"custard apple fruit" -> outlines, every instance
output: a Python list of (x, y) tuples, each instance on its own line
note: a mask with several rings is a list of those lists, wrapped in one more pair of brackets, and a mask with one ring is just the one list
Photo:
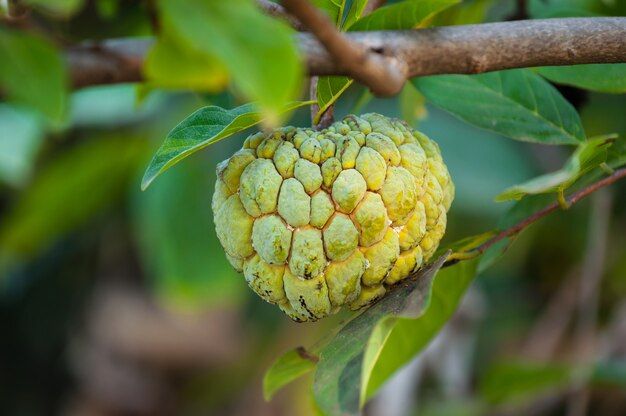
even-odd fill
[(454, 195), (454, 186), (436, 143), (404, 122), (373, 113), (360, 116), (350, 115), (321, 131), (305, 128), (287, 127), (248, 136), (241, 149), (217, 166), (217, 178), (212, 204), (217, 235), (232, 266), (243, 274), (250, 287), (266, 301), (277, 305), (295, 321), (314, 321), (335, 312), (345, 305), (352, 309), (365, 307), (383, 296), (388, 288), (421, 267), (435, 252), (446, 228), (446, 216)]

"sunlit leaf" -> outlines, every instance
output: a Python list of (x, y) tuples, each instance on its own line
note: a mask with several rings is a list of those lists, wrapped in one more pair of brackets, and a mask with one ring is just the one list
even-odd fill
[(362, 16), (362, 14), (369, 0), (352, 0), (350, 7), (346, 15), (345, 20), (343, 23), (343, 27), (349, 27)]
[(418, 27), (443, 10), (459, 2), (461, 0), (406, 0), (381, 7), (363, 17), (350, 26), (345, 26), (351, 31), (392, 30), (410, 29)]
[[(188, 156), (222, 139), (253, 126), (263, 121), (264, 116), (253, 103), (249, 103), (230, 110), (215, 106), (210, 106), (199, 109), (181, 122), (167, 135), (163, 144), (157, 151), (146, 171), (142, 181), (142, 189), (146, 189), (155, 178), (169, 168)], [(302, 106), (311, 104), (311, 102), (294, 102), (282, 108), (282, 112), (287, 112)]]
[(227, 85), (229, 80), (227, 71), (221, 63), (215, 57), (205, 53), (198, 52), (190, 48), (165, 32), (157, 40), (147, 55), (143, 70), (148, 82), (152, 85), (164, 88), (184, 89), (214, 92), (223, 90)]
[(584, 174), (605, 162), (607, 158), (607, 148), (612, 144), (612, 140), (605, 138), (597, 138), (585, 142), (578, 146), (563, 168), (557, 171), (534, 178), (524, 183), (509, 188), (497, 196), (495, 200), (499, 202), (511, 200), (518, 200), (527, 195), (556, 192), (562, 192)]
[(626, 92), (626, 64), (592, 64), (590, 65), (560, 66), (536, 68), (539, 74), (553, 82), (572, 86), (588, 90), (601, 92), (618, 94)]
[(353, 82), (353, 80), (347, 77), (341, 76), (323, 76), (318, 78), (317, 91), (317, 98), (319, 107), (319, 111), (315, 116), (313, 122), (315, 124), (319, 123), (319, 121), (324, 112), (330, 107)]
[(0, 86), (14, 102), (35, 108), (54, 121), (58, 122), (62, 120), (65, 114), (67, 77), (65, 66), (60, 56), (53, 46), (45, 40), (30, 34), (10, 30), (0, 27), (0, 54), (3, 63), (0, 67)]
[(184, 0), (174, 1), (160, 0), (158, 4), (162, 15), (169, 26), (181, 40), (186, 42), (189, 48), (219, 59), (229, 71), (237, 88), (249, 99), (257, 102), (264, 113), (266, 122), (273, 125), (279, 123), (281, 109), (292, 100), (297, 99), (302, 87), (303, 71), (301, 59), (297, 51), (293, 31), (283, 22), (264, 15), (251, 0), (212, 1), (196, 0)]
[(266, 372), (263, 381), (263, 391), (265, 400), (269, 401), (277, 391), (287, 384), (315, 369), (315, 362), (308, 357), (304, 356), (301, 347), (287, 352), (278, 358)]
[[(400, 283), (381, 300), (350, 321), (325, 345), (320, 350), (313, 389), (316, 402), (322, 411), (328, 414), (354, 415), (359, 413), (361, 400), (362, 372), (365, 357), (369, 356), (370, 363), (373, 358), (370, 354), (366, 355), (366, 349), (369, 343), (376, 343), (384, 334), (384, 329), (394, 327), (393, 322), (401, 316), (419, 316), (428, 303), (432, 280), (445, 260), (445, 255), (420, 271), (416, 277)], [(379, 325), (384, 328), (378, 330)]]
[(524, 69), (518, 69), (475, 75), (446, 75), (415, 78), (413, 82), (429, 101), (467, 122), (518, 140), (548, 144), (576, 144), (586, 140), (580, 119), (575, 109), (555, 88), (532, 71)]

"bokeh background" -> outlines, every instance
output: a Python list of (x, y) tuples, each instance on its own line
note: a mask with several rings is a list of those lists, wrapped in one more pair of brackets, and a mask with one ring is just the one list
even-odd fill
[[(13, 415), (305, 415), (314, 414), (307, 377), (281, 391), (270, 404), (262, 399), (262, 375), (275, 358), (286, 350), (315, 343), (347, 316), (342, 315), (313, 324), (293, 324), (275, 307), (264, 303), (247, 288), (244, 278), (229, 267), (214, 233), (210, 204), (216, 165), (240, 147), (247, 134), (230, 137), (185, 160), (157, 179), (147, 191), (140, 191), (140, 179), (151, 157), (170, 129), (195, 109), (212, 103), (229, 109), (241, 103), (231, 92), (217, 95), (151, 90), (131, 84), (88, 88), (72, 93), (68, 121), (53, 125), (30, 109), (0, 101), (0, 414)], [(589, 400), (589, 414), (618, 415), (626, 414), (626, 365), (598, 369), (604, 381), (582, 389), (569, 382), (561, 388), (540, 388), (546, 379), (562, 377), (559, 366), (585, 361), (591, 344), (605, 356), (626, 364), (626, 185), (622, 182), (567, 210), (549, 216), (525, 231), (501, 258), (478, 276), (456, 314), (427, 350), (395, 377), (366, 409), (367, 415), (471, 415), (488, 413), (485, 403), (507, 402), (499, 411), (509, 414), (568, 414), (581, 396)], [(354, 85), (336, 106), (335, 115), (373, 111), (404, 118), (439, 143), (458, 191), (451, 210), (446, 243), (495, 228), (510, 205), (493, 202), (493, 197), (507, 187), (561, 167), (568, 155), (567, 149), (521, 143), (472, 127), (431, 106), (416, 105), (416, 92), (410, 85), (396, 99), (375, 99)], [(64, 30), (100, 37), (144, 35), (150, 27), (136, 2), (121, 2), (125, 7), (112, 14), (90, 4), (77, 18), (62, 24)], [(626, 133), (626, 97), (558, 87), (580, 112), (587, 134)], [(511, 13), (514, 2), (471, 1), (443, 16), (448, 24), (499, 19)], [(311, 119), (307, 108), (293, 114), (290, 125), (306, 126)], [(599, 275), (598, 286), (582, 296), (588, 274)], [(530, 362), (547, 364), (543, 371), (526, 371)], [(580, 322), (593, 319), (591, 332)], [(590, 270), (589, 261), (602, 260)]]

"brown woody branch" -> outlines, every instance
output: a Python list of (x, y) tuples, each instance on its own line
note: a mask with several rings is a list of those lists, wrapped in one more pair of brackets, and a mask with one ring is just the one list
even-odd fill
[(318, 41), (322, 44), (330, 59), (334, 64), (337, 71), (350, 76), (370, 88), (374, 94), (384, 96), (394, 95), (400, 91), (406, 79), (406, 66), (394, 58), (386, 58), (356, 42), (353, 42), (338, 31), (334, 23), (323, 13), (306, 0), (283, 0), (283, 4), (286, 10), (299, 19), (312, 33)]
[[(570, 18), (506, 22), (400, 31), (354, 32), (342, 35), (351, 43), (368, 52), (368, 59), (375, 55), (377, 61), (404, 68), (403, 75), (407, 78), (424, 75), (443, 74), (471, 74), (515, 68), (554, 65), (564, 65), (626, 62), (626, 17), (603, 17), (599, 18)], [(141, 71), (143, 59), (153, 41), (143, 39), (120, 39), (88, 45), (81, 45), (68, 50), (67, 57), (74, 87), (111, 83), (142, 81), (143, 77)], [(362, 70), (344, 62), (335, 60), (322, 43), (309, 33), (299, 33), (298, 38), (300, 48), (310, 75), (346, 75), (354, 77), (361, 76)], [(368, 85), (369, 78), (360, 80)]]
[[(465, 253), (459, 257), (454, 257), (445, 265), (449, 266), (465, 258), (473, 258), (483, 253), (488, 249), (497, 243), (505, 239), (516, 235), (540, 219), (560, 209), (562, 205), (558, 202), (554, 202), (512, 226), (501, 231), (477, 247)], [(612, 174), (597, 181), (574, 193), (565, 199), (568, 206), (575, 204), (593, 193), (626, 177), (626, 167), (613, 172)]]

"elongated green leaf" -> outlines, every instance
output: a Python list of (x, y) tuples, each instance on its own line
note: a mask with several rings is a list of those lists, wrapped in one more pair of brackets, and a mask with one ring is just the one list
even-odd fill
[(353, 82), (353, 80), (347, 77), (341, 76), (324, 76), (318, 78), (317, 93), (317, 98), (319, 107), (319, 111), (315, 116), (313, 122), (318, 123), (323, 114), (341, 95)]
[(345, 26), (351, 31), (393, 30), (409, 29), (419, 27), (432, 17), (441, 11), (459, 2), (461, 0), (406, 0), (382, 7), (356, 21), (352, 26)]
[(568, 160), (563, 168), (557, 171), (534, 178), (522, 184), (516, 185), (507, 189), (494, 199), (498, 202), (513, 200), (518, 200), (527, 195), (556, 192), (562, 192), (579, 178), (589, 171), (597, 167), (606, 161), (607, 157), (607, 149), (612, 143), (612, 139), (602, 138), (596, 138), (583, 143), (579, 146)]
[(65, 114), (67, 94), (66, 92), (67, 76), (63, 62), (55, 48), (45, 40), (29, 34), (0, 28), (0, 55), (2, 59), (2, 65), (0, 65), (0, 86), (8, 95), (12, 99), (18, 103), (33, 107), (54, 121), (61, 121)]
[(198, 0), (182, 0), (176, 1), (160, 0), (158, 4), (161, 12), (175, 34), (193, 49), (219, 59), (230, 72), (237, 88), (251, 100), (258, 102), (260, 107), (266, 114), (266, 122), (273, 125), (279, 123), (281, 109), (299, 95), (302, 86), (303, 74), (302, 63), (297, 51), (292, 30), (284, 23), (264, 15), (251, 0), (212, 1)]
[(178, 41), (164, 30), (147, 55), (144, 67), (144, 72), (149, 83), (154, 86), (165, 88), (185, 89), (212, 92), (222, 91), (227, 85), (229, 80), (227, 71), (221, 63), (215, 57), (205, 53), (198, 52), (190, 48), (183, 42)]
[[(393, 373), (409, 362), (412, 358), (426, 347), (452, 316), (475, 275), (478, 260), (462, 261), (451, 267), (441, 270), (436, 276), (430, 288), (429, 300), (424, 309), (415, 319), (401, 318), (391, 327), (387, 335), (376, 340), (372, 338), (368, 344), (366, 352), (366, 358), (375, 358), (364, 362), (361, 384), (362, 403), (371, 398), (382, 385)], [(377, 332), (383, 336), (386, 330), (382, 328)]]
[(271, 400), (275, 393), (287, 384), (315, 369), (315, 362), (304, 356), (301, 349), (297, 348), (285, 353), (275, 361), (265, 374), (263, 381), (263, 387), (264, 397), (266, 401)]
[(590, 65), (560, 66), (537, 68), (538, 73), (553, 82), (561, 84), (569, 85), (588, 90), (601, 92), (618, 94), (626, 92), (626, 64), (594, 64)]
[(574, 108), (554, 87), (530, 70), (520, 69), (473, 75), (448, 75), (417, 78), (412, 81), (425, 96), (427, 100), (467, 122), (518, 140), (549, 144), (578, 144), (586, 139), (579, 116)]
[[(389, 325), (387, 317), (410, 316), (419, 316), (428, 302), (431, 282), (445, 260), (446, 254), (430, 265), (420, 271), (417, 277), (400, 283), (381, 300), (347, 323), (334, 337), (330, 342), (321, 348), (313, 388), (315, 400), (321, 410), (328, 414), (355, 415), (359, 413), (362, 380), (361, 376), (367, 344), (374, 342), (380, 337), (380, 330), (376, 330), (379, 324), (385, 326)], [(370, 341), (373, 336), (375, 340)]]
[[(146, 189), (153, 180), (160, 174), (186, 157), (224, 138), (253, 126), (264, 120), (264, 114), (260, 112), (254, 104), (249, 103), (230, 110), (215, 106), (210, 106), (199, 109), (176, 126), (167, 136), (164, 142), (155, 155), (149, 165), (142, 180), (142, 189)], [(311, 104), (310, 102), (292, 102), (281, 110), (284, 112), (290, 111), (298, 107)]]

